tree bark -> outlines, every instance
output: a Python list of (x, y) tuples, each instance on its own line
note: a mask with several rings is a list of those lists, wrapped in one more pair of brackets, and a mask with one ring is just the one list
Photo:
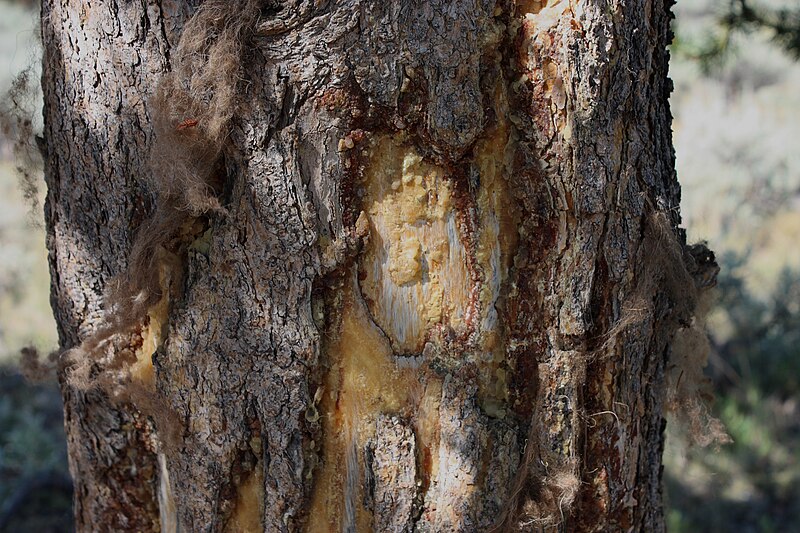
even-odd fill
[[(43, 7), (47, 219), (54, 308), (64, 351), (90, 344), (121, 309), (102, 303), (114, 279), (125, 280), (135, 266), (136, 245), (150, 251), (151, 277), (146, 310), (99, 349), (72, 351), (61, 371), (78, 531), (485, 531), (490, 530), (663, 531), (661, 467), (667, 368), (673, 334), (692, 315), (671, 270), (685, 271), (678, 211), (680, 191), (674, 174), (667, 78), (670, 2), (642, 0), (304, 1), (223, 2), (44, 0)], [(175, 141), (179, 168), (193, 172), (213, 198), (187, 207), (174, 202), (179, 177), (156, 167), (173, 163), (150, 156)], [(180, 217), (168, 237), (147, 248), (147, 223), (158, 216)], [(201, 104), (187, 107), (158, 95), (167, 78)], [(91, 368), (81, 382), (73, 378), (76, 363)], [(194, 134), (217, 144), (179, 144)], [(220, 49), (239, 63), (221, 68)]]

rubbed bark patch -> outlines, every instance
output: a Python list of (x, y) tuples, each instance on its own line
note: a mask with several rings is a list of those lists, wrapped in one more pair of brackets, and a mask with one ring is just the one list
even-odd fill
[[(318, 411), (322, 422), (321, 465), (315, 475), (315, 494), (309, 512), (309, 531), (354, 528), (359, 531), (375, 523), (391, 530), (443, 528), (459, 532), (490, 525), (500, 507), (520, 453), (515, 423), (499, 421), (508, 415), (508, 374), (514, 372), (506, 360), (503, 323), (498, 312), (504, 305), (517, 241), (517, 211), (505, 181), (516, 142), (505, 118), (507, 106), (503, 84), (496, 84), (492, 102), (498, 118), (456, 170), (427, 160), (405, 134), (366, 136), (360, 131), (344, 137), (338, 145), (347, 162), (355, 150), (359, 152), (360, 177), (353, 189), (363, 209), (355, 222), (355, 233), (363, 236), (364, 246), (354, 266), (356, 274), (346, 274), (343, 289), (331, 283), (330, 294), (341, 294), (324, 301), (341, 301), (341, 320), (330, 324), (323, 351), (328, 369)], [(474, 189), (457, 192), (456, 175), (470, 175)], [(466, 460), (469, 455), (469, 475), (453, 475), (453, 464)], [(403, 458), (402, 474), (384, 458), (388, 452)], [(457, 445), (456, 425), (474, 436), (468, 443)], [(497, 487), (489, 496), (477, 488), (489, 485)], [(442, 418), (443, 406), (455, 410), (450, 418)], [(454, 511), (454, 502), (470, 511), (466, 514)], [(463, 383), (464, 391), (454, 396), (457, 383)], [(390, 493), (396, 498), (391, 506), (386, 499)]]
[(320, 443), (322, 464), (315, 476), (314, 493), (309, 513), (308, 532), (355, 529), (359, 532), (369, 527), (371, 516), (363, 503), (366, 497), (363, 482), (367, 475), (363, 453), (376, 431), (376, 423), (382, 413), (401, 413), (409, 403), (409, 398), (420, 385), (411, 369), (401, 369), (393, 362), (391, 346), (385, 336), (371, 321), (361, 297), (351, 279), (344, 291), (341, 325), (335, 337), (325, 349), (329, 367), (320, 403), (320, 412), (324, 441)]
[(155, 370), (152, 359), (158, 349), (162, 344), (165, 338), (169, 311), (169, 287), (168, 278), (169, 274), (163, 267), (160, 272), (161, 284), (161, 297), (155, 304), (148, 309), (144, 323), (141, 330), (141, 344), (135, 351), (136, 360), (129, 366), (130, 378), (148, 388), (155, 389)]
[(463, 386), (463, 377), (447, 376), (443, 383), (438, 422), (439, 434), (437, 450), (437, 474), (433, 477), (425, 498), (423, 510), (416, 530), (426, 532), (450, 531), (463, 533), (486, 530), (492, 525), (501, 509), (506, 497), (504, 491), (518, 467), (519, 450), (516, 429), (513, 425), (492, 419), (482, 412), (477, 402), (476, 385)]
[(374, 319), (391, 341), (394, 350), (401, 354), (421, 353), (430, 329), (437, 325), (450, 326), (457, 334), (466, 332), (468, 318), (472, 311), (471, 295), (472, 283), (467, 256), (452, 197), (452, 185), (448, 180), (444, 169), (423, 160), (413, 147), (402, 140), (384, 136), (372, 147), (363, 185), (366, 193), (363, 202), (369, 223), (369, 240), (365, 254), (360, 258), (360, 286)]
[(165, 454), (162, 452), (157, 455), (159, 468), (158, 479), (159, 479), (158, 492), (159, 516), (160, 521), (161, 533), (178, 533), (178, 518), (177, 511), (175, 507), (175, 498), (169, 475)]
[(502, 318), (509, 294), (516, 289), (511, 285), (513, 260), (518, 251), (520, 214), (518, 204), (509, 191), (508, 177), (517, 148), (517, 138), (513, 127), (508, 121), (508, 104), (505, 85), (497, 83), (492, 94), (493, 109), (496, 116), (495, 122), (475, 146), (472, 172), (476, 175), (479, 186), (476, 195), (475, 206), (478, 220), (477, 229), (478, 236), (475, 246), (475, 260), (480, 277), (478, 304), (480, 319), (477, 327), (480, 368), (478, 384), (483, 409), (494, 417), (503, 418), (509, 406), (509, 378), (516, 371), (508, 359), (507, 334), (507, 325)]

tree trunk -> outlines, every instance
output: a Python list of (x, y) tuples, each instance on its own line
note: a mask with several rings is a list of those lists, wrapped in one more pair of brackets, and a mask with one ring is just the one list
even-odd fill
[(465, 531), (555, 529), (574, 531), (662, 531), (661, 461), (669, 345), (676, 329), (690, 319), (693, 288), (682, 285), (684, 268), (668, 108), (669, 1), (561, 0), (264, 1), (226, 2), (44, 0), (43, 9), (47, 217), (54, 306), (63, 354), (61, 372), (79, 531)]

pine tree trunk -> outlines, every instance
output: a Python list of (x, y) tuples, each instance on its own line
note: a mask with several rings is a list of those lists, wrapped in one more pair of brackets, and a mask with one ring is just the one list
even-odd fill
[[(479, 0), (202, 2), (44, 0), (43, 12), (47, 216), (53, 297), (64, 356), (61, 372), (78, 531), (485, 531), (490, 530), (663, 531), (661, 463), (669, 344), (683, 315), (676, 290), (666, 287), (669, 252), (681, 239), (668, 107), (669, 1), (630, 0), (528, 1)], [(141, 294), (102, 306), (113, 279)], [(113, 323), (111, 342), (91, 343)], [(139, 301), (147, 302), (144, 313), (126, 313)]]

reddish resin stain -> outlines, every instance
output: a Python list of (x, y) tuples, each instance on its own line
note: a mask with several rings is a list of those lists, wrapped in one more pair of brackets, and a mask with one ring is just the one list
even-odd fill
[(176, 131), (181, 131), (192, 128), (196, 127), (198, 125), (199, 121), (195, 119), (186, 119), (180, 123), (176, 127)]

